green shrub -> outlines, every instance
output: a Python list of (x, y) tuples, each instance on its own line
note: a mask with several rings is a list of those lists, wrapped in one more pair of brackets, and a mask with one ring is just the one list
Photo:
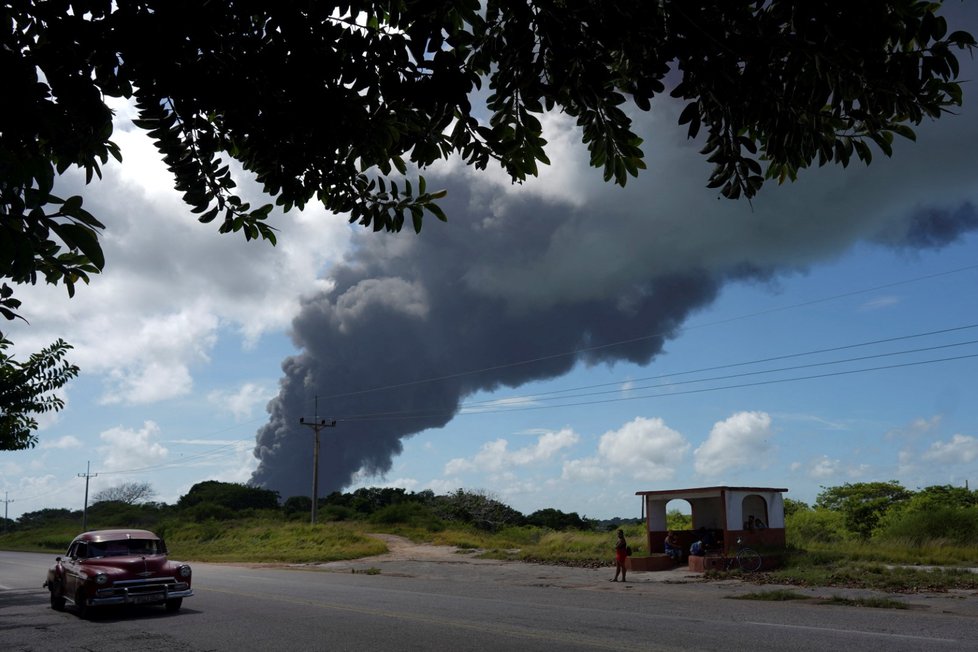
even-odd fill
[(978, 508), (965, 508), (944, 506), (927, 509), (901, 511), (887, 520), (878, 533), (877, 538), (888, 541), (903, 541), (918, 547), (932, 541), (942, 540), (958, 544), (969, 544), (978, 539)]
[[(312, 501), (309, 496), (292, 496), (285, 500), (282, 509), (284, 514), (289, 518), (296, 516), (304, 516), (309, 517), (311, 513)], [(322, 501), (320, 501), (320, 510), (322, 507)]]
[(358, 512), (352, 508), (341, 505), (328, 505), (318, 510), (317, 515), (317, 519), (322, 522), (334, 522), (356, 520), (359, 516)]
[(817, 508), (819, 509), (796, 511), (785, 519), (786, 536), (789, 544), (804, 548), (808, 543), (837, 543), (847, 538), (844, 515), (840, 512), (832, 510)]
[(211, 520), (224, 521), (235, 519), (240, 515), (233, 510), (223, 505), (210, 502), (202, 502), (184, 510), (184, 515), (196, 522), (201, 523)]
[(370, 515), (369, 520), (374, 523), (387, 525), (396, 524), (404, 524), (425, 527), (430, 523), (438, 520), (434, 515), (431, 509), (419, 503), (411, 502), (402, 502), (388, 505), (377, 510)]

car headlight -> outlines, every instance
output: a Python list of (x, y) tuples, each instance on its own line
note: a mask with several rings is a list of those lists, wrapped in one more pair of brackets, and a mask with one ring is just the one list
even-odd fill
[(190, 577), (192, 572), (190, 565), (182, 565), (179, 569), (179, 575), (184, 578)]
[(108, 581), (108, 576), (104, 573), (98, 573), (95, 577), (95, 581), (97, 585), (105, 585)]

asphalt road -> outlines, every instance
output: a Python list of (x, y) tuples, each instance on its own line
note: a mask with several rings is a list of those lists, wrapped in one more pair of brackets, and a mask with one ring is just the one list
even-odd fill
[[(736, 582), (702, 583), (682, 572), (630, 574), (630, 583), (608, 583), (609, 569), (573, 569), (508, 562), (420, 561), (350, 563), (284, 568), (194, 564), (194, 597), (185, 600), (182, 612), (168, 615), (161, 607), (108, 608), (93, 620), (82, 620), (70, 609), (60, 613), (49, 608), (47, 591), (40, 587), (54, 556), (0, 551), (0, 649), (5, 651), (66, 650), (129, 650), (178, 652), (188, 650), (518, 650), (522, 651), (587, 650), (978, 650), (978, 596), (969, 593), (906, 597), (910, 610), (828, 606), (814, 601), (768, 602), (728, 599), (749, 591), (770, 590)], [(807, 590), (812, 597), (840, 594), (832, 590)]]

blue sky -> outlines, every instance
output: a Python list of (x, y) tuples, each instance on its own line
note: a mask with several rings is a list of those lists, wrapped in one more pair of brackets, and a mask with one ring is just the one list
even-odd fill
[[(752, 205), (720, 199), (704, 186), (709, 170), (675, 123), (680, 107), (665, 100), (637, 121), (647, 135), (648, 170), (624, 190), (608, 186), (588, 166), (571, 121), (558, 115), (546, 118), (552, 166), (524, 186), (513, 186), (497, 171), (474, 173), (452, 161), (426, 173), (430, 184), (449, 188), (449, 223), (427, 222), (421, 236), (370, 234), (316, 208), (272, 217), (281, 234), (277, 248), (220, 235), (188, 214), (146, 140), (125, 122), (129, 109), (119, 105), (116, 133), (126, 161), (85, 191), (88, 208), (105, 220), (106, 271), (69, 301), (62, 288), (37, 287), (18, 290), (31, 325), (11, 324), (4, 329), (25, 354), (61, 337), (75, 345), (71, 358), (83, 372), (66, 390), (67, 410), (43, 418), (37, 449), (0, 453), (0, 483), (10, 517), (47, 507), (82, 507), (86, 464), (92, 463), (91, 493), (132, 480), (150, 482), (161, 501), (174, 502), (199, 480), (249, 481), (257, 469), (256, 432), (280, 449), (258, 476), (286, 487), (282, 497), (311, 490), (311, 432), (297, 423), (319, 411), (339, 423), (325, 432), (320, 487), (399, 486), (414, 491), (485, 490), (525, 513), (549, 506), (593, 517), (638, 516), (636, 491), (722, 484), (787, 487), (789, 497), (812, 502), (822, 486), (894, 478), (909, 487), (978, 481), (978, 409), (974, 381), (978, 357), (978, 92), (969, 82), (961, 115), (920, 126), (918, 143), (898, 142), (893, 160), (878, 155), (870, 167), (807, 169), (793, 185), (768, 185)], [(80, 191), (82, 180), (68, 176), (60, 194)], [(974, 78), (975, 64), (963, 56), (964, 78)], [(427, 418), (444, 425), (412, 431)]]

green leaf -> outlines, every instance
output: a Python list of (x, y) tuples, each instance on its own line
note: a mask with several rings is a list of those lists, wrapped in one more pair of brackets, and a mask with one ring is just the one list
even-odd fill
[(53, 227), (55, 231), (69, 247), (79, 249), (90, 262), (99, 270), (103, 269), (105, 264), (104, 255), (99, 242), (97, 233), (93, 230), (86, 226), (75, 224), (60, 224)]
[(890, 128), (893, 132), (907, 139), (912, 141), (916, 141), (916, 135), (913, 129), (906, 125), (902, 124), (895, 124)]
[(436, 204), (432, 203), (425, 204), (426, 209), (434, 215), (438, 219), (443, 222), (447, 222), (448, 221), (447, 217), (441, 208), (441, 207)]

